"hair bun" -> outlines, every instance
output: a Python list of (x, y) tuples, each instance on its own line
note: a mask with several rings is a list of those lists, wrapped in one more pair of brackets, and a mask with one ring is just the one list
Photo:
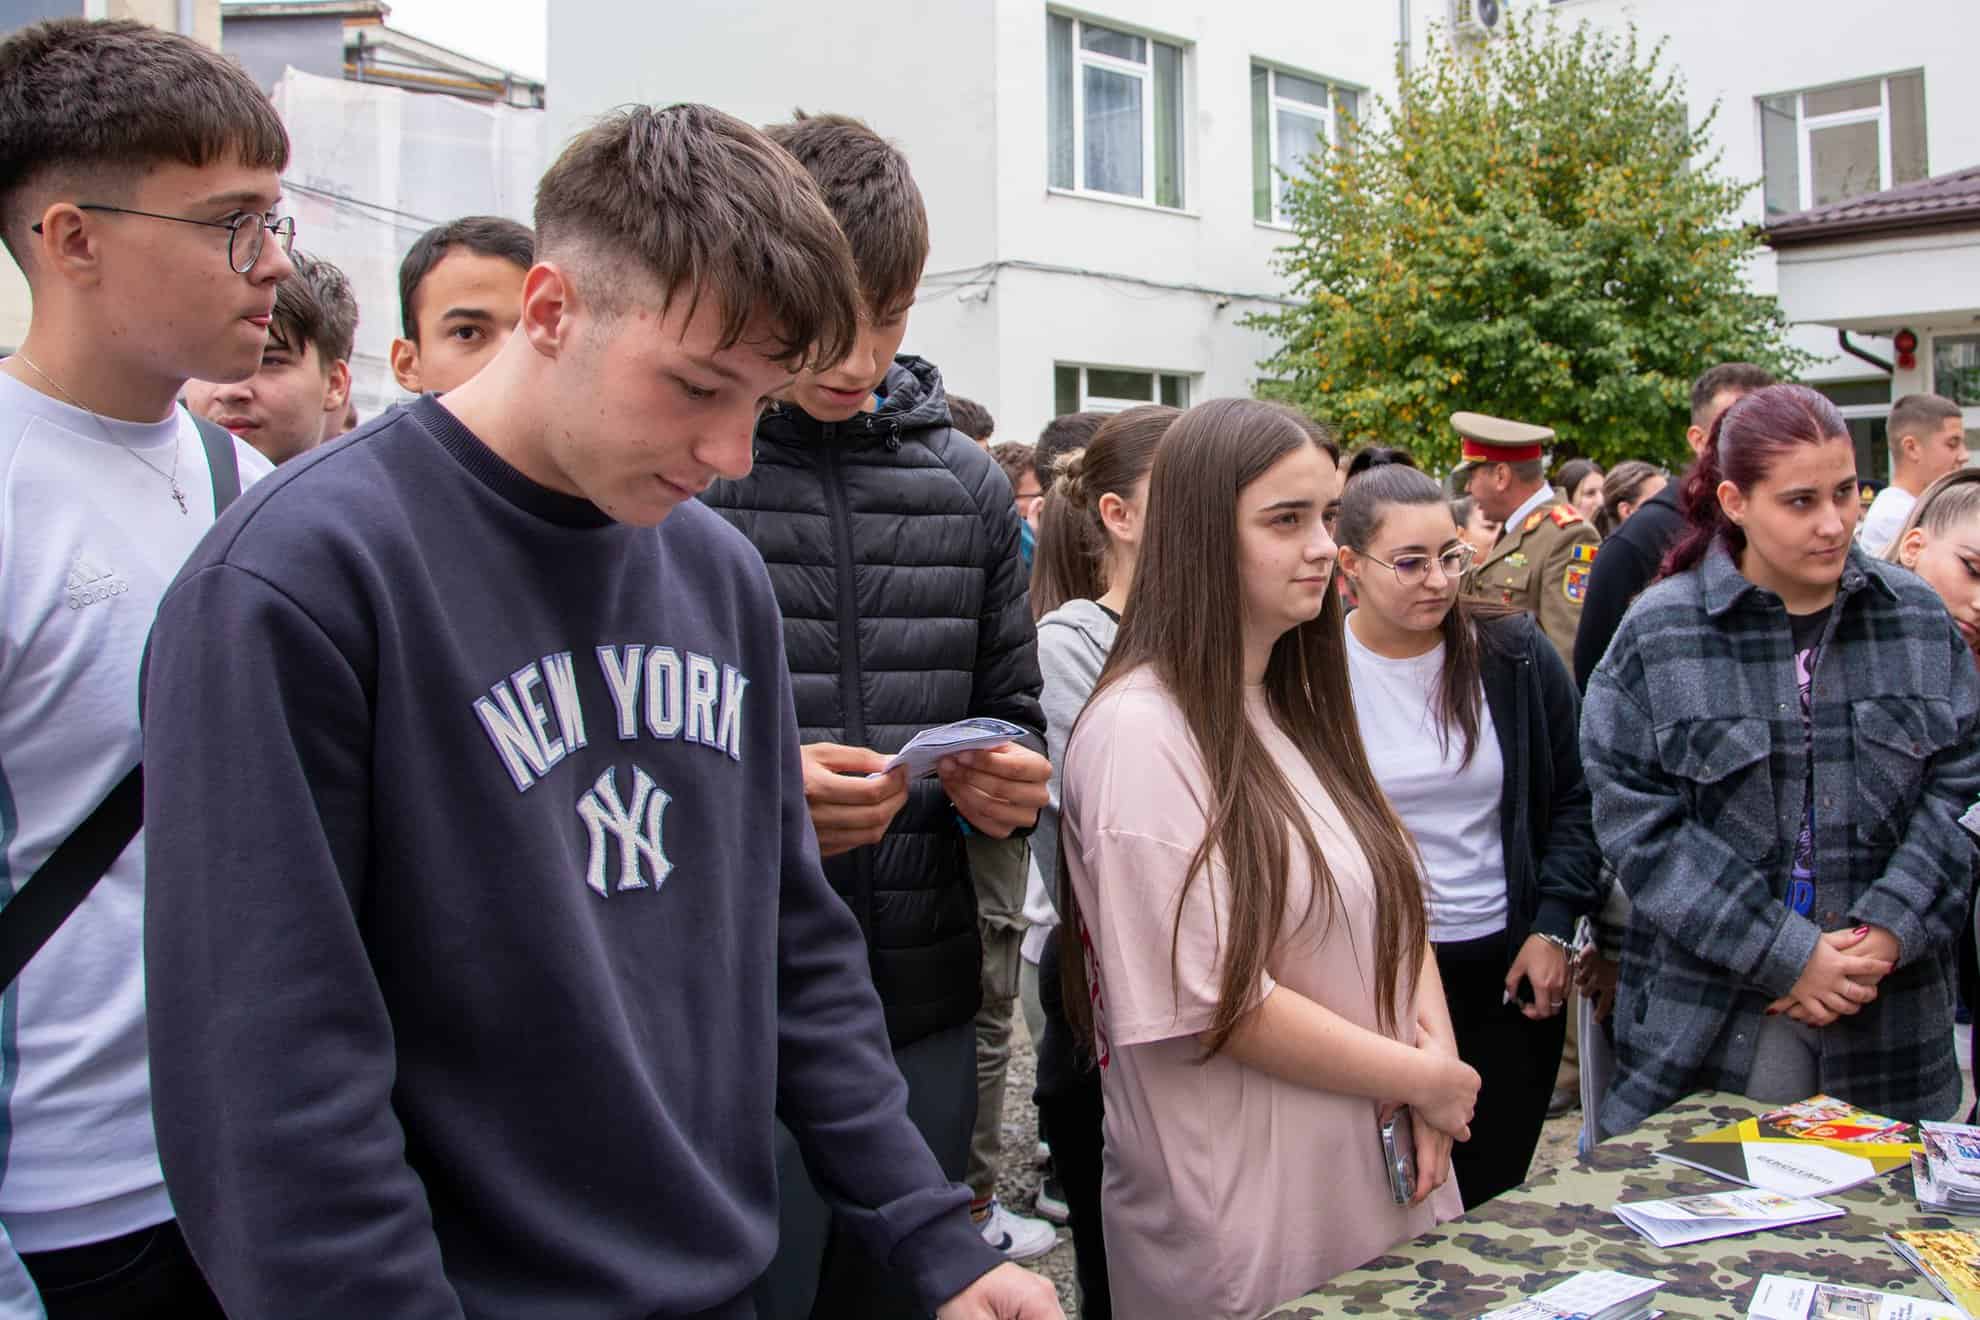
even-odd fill
[(1065, 499), (1076, 506), (1083, 506), (1087, 503), (1086, 448), (1069, 451), (1059, 456), (1054, 465), (1053, 488)]

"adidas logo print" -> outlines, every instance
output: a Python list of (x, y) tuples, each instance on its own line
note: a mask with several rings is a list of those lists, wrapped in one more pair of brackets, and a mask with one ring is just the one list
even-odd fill
[(65, 584), (68, 608), (78, 610), (129, 591), (127, 582), (113, 571), (103, 568), (79, 551), (71, 563)]

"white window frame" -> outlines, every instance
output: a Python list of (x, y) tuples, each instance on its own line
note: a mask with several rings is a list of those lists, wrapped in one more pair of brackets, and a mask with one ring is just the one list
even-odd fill
[(1837, 112), (1813, 118), (1806, 113), (1807, 91), (1800, 92), (1797, 105), (1798, 161), (1800, 176), (1800, 199), (1803, 210), (1811, 209), (1813, 202), (1812, 134), (1817, 131), (1872, 122), (1878, 125), (1879, 174), (1877, 192), (1890, 187), (1892, 159), (1889, 106), (1889, 77), (1881, 76), (1876, 79), (1879, 95), (1877, 106), (1850, 111)]
[[(1339, 147), (1335, 136), (1338, 107), (1336, 102), (1337, 86), (1334, 80), (1281, 67), (1262, 60), (1254, 60), (1254, 65), (1268, 73), (1267, 118), (1268, 168), (1272, 170), (1271, 217), (1267, 223), (1279, 228), (1291, 228), (1289, 222), (1284, 218), (1283, 193), (1288, 180), (1279, 170), (1279, 111), (1284, 110), (1299, 117), (1320, 121), (1321, 138), (1330, 153)], [(1327, 105), (1317, 108), (1309, 101), (1279, 97), (1277, 81), (1282, 73), (1324, 86), (1327, 91)]]
[[(1792, 92), (1773, 93), (1757, 98), (1760, 102), (1793, 96), (1797, 135), (1797, 200), (1800, 210), (1805, 211), (1815, 206), (1812, 147), (1812, 134), (1821, 130), (1874, 122), (1878, 127), (1879, 174), (1877, 192), (1892, 187), (1893, 154), (1890, 86), (1892, 78), (1914, 74), (1917, 70), (1902, 70), (1895, 74), (1887, 73), (1836, 82)], [(1870, 81), (1877, 83), (1879, 96), (1875, 106), (1811, 117), (1806, 113), (1806, 98), (1811, 95)]]
[[(1070, 191), (1080, 196), (1141, 204), (1170, 212), (1187, 209), (1192, 172), (1188, 167), (1188, 143), (1179, 135), (1177, 149), (1183, 184), (1178, 207), (1156, 202), (1155, 125), (1156, 121), (1154, 47), (1158, 42), (1177, 51), (1180, 84), (1176, 92), (1183, 101), (1183, 121), (1186, 126), (1191, 67), (1187, 45), (1164, 39), (1130, 25), (1089, 19), (1054, 9), (1054, 15), (1071, 21), (1072, 65), (1071, 110), (1073, 185)], [(1085, 135), (1084, 72), (1088, 66), (1136, 78), (1141, 82), (1141, 142), (1143, 187), (1140, 196), (1088, 187), (1085, 175), (1084, 140)], [(1083, 47), (1082, 33), (1090, 27), (1142, 39), (1145, 59), (1139, 63)]]
[[(1138, 407), (1163, 404), (1162, 386), (1165, 377), (1180, 380), (1183, 397), (1183, 406), (1187, 407), (1195, 391), (1195, 373), (1137, 366), (1119, 366), (1059, 361), (1054, 363), (1055, 369), (1070, 369), (1078, 371), (1077, 411), (1091, 411), (1110, 415)], [(1145, 399), (1126, 399), (1091, 394), (1089, 390), (1089, 373), (1094, 370), (1146, 374), (1150, 377), (1152, 397)]]

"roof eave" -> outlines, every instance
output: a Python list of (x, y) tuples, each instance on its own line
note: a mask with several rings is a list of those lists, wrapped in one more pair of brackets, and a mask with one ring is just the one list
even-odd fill
[(1930, 233), (1956, 229), (1980, 227), (1980, 197), (1973, 202), (1923, 215), (1909, 215), (1836, 220), (1762, 231), (1762, 240), (1776, 250), (1788, 247), (1809, 246), (1867, 237)]

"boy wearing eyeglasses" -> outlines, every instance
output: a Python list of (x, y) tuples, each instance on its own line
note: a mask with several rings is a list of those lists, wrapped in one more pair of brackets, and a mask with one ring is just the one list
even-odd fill
[[(278, 283), (293, 272), (285, 249), (293, 225), (273, 220), (289, 143), (271, 105), (244, 71), (191, 40), (133, 22), (63, 20), (26, 27), (0, 43), (0, 241), (24, 273), (32, 295), (31, 328), (0, 368), (0, 706), (0, 904), (12, 901), (139, 760), (138, 678), (142, 648), (163, 590), (215, 517), (215, 477), (200, 430), (175, 402), (190, 376), (225, 382), (253, 374), (262, 358)], [(53, 1318), (220, 1315), (179, 1234), (153, 1139), (140, 930), (146, 879), (141, 841), (125, 847), (0, 1000), (0, 1220)], [(251, 448), (218, 435), (211, 451), (246, 484), (270, 470)]]

